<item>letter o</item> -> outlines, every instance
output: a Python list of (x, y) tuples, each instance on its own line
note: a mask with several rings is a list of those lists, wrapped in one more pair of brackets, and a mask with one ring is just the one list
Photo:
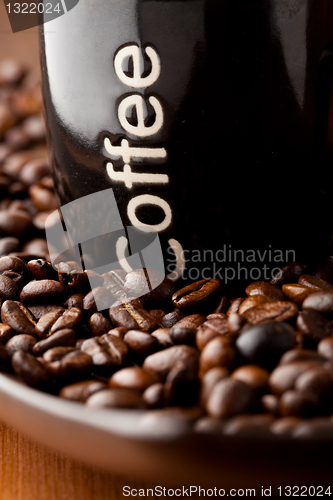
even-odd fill
[[(140, 228), (142, 231), (149, 232), (152, 230), (159, 232), (164, 230), (170, 225), (172, 218), (172, 213), (171, 209), (169, 205), (166, 201), (161, 198), (157, 196), (145, 194), (132, 198), (128, 204), (127, 213), (130, 220), (133, 225)], [(142, 223), (137, 217), (135, 212), (139, 206), (145, 204), (149, 204), (158, 206), (164, 211), (165, 217), (161, 223), (153, 225)]]

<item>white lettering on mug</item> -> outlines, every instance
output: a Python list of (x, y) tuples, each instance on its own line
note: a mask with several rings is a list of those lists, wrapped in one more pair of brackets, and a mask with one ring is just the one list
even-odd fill
[[(157, 98), (152, 96), (147, 99), (154, 110), (155, 118), (153, 125), (149, 126), (146, 126), (145, 121), (148, 115), (147, 106), (144, 98), (140, 95), (130, 95), (122, 100), (118, 109), (118, 117), (122, 126), (129, 134), (141, 137), (147, 137), (155, 134), (160, 130), (163, 125), (163, 110), (161, 105)], [(136, 125), (132, 125), (129, 120), (134, 110), (136, 115), (137, 123)]]
[[(146, 88), (156, 82), (160, 74), (161, 68), (159, 56), (153, 47), (149, 46), (145, 47), (145, 54), (149, 57), (151, 65), (151, 69), (149, 74), (145, 76), (142, 76), (144, 72), (144, 64), (143, 57), (138, 46), (131, 44), (120, 49), (115, 56), (114, 63), (115, 71), (121, 82), (128, 86), (135, 88)], [(132, 60), (133, 72), (132, 77), (128, 73), (128, 64), (130, 58)], [(123, 68), (127, 61), (127, 70)]]
[[(167, 229), (171, 222), (172, 218), (172, 214), (171, 209), (168, 203), (163, 199), (157, 196), (145, 194), (146, 195), (140, 195), (132, 198), (128, 204), (127, 213), (130, 220), (133, 225), (139, 228), (143, 231), (149, 232), (152, 228), (153, 229), (158, 232)], [(136, 213), (137, 208), (142, 205), (148, 205), (146, 204), (154, 205), (160, 207), (163, 211), (165, 215), (164, 219), (161, 223), (153, 225), (147, 224), (144, 223), (137, 218)]]

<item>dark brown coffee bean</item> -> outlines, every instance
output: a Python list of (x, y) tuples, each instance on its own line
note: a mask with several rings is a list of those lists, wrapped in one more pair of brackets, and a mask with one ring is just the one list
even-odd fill
[(268, 386), (268, 382), (270, 375), (268, 371), (261, 367), (256, 365), (246, 365), (240, 367), (233, 371), (230, 377), (243, 381), (252, 387), (255, 392), (258, 393), (264, 392)]
[(267, 321), (274, 320), (278, 322), (286, 321), (294, 317), (298, 314), (298, 309), (297, 305), (292, 302), (286, 301), (276, 301), (272, 302), (267, 302), (251, 308), (245, 311), (243, 315), (250, 324), (256, 325), (262, 322)]
[[(24, 244), (21, 251), (27, 254), (34, 254), (44, 256), (47, 258), (49, 252), (48, 251), (48, 246), (46, 240), (43, 238), (34, 238)], [(52, 279), (57, 279), (53, 276), (57, 276), (57, 273), (54, 269), (54, 273), (52, 276), (51, 274), (47, 276), (46, 277)], [(42, 261), (46, 259), (41, 259)], [(33, 259), (36, 260), (40, 260), (38, 259)], [(42, 278), (39, 279), (44, 279), (44, 277)]]
[(112, 375), (109, 381), (109, 386), (112, 387), (125, 388), (132, 389), (138, 391), (142, 393), (150, 386), (159, 382), (159, 378), (154, 374), (146, 371), (138, 366), (133, 367), (127, 367), (119, 370)]
[(89, 319), (89, 326), (90, 330), (94, 337), (95, 336), (99, 336), (104, 334), (112, 330), (112, 326), (111, 322), (100, 313), (96, 312)]
[(19, 84), (23, 79), (26, 73), (26, 69), (17, 61), (11, 58), (6, 58), (1, 61), (0, 66), (0, 86), (15, 86)]
[(151, 385), (145, 390), (142, 396), (145, 403), (149, 408), (159, 408), (163, 406), (164, 404), (164, 388), (163, 383), (159, 382)]
[(227, 316), (228, 320), (227, 327), (228, 325), (228, 330), (231, 335), (234, 336), (238, 335), (240, 333), (243, 326), (246, 321), (244, 317), (237, 313), (231, 313), (229, 314), (231, 315)]
[(204, 315), (198, 314), (193, 314), (184, 317), (174, 325), (170, 330), (170, 336), (174, 344), (182, 344), (195, 345), (196, 334), (199, 326), (204, 323), (205, 319)]
[(53, 192), (49, 189), (45, 188), (45, 186), (39, 181), (29, 187), (29, 196), (37, 210), (41, 211), (52, 210), (56, 210), (58, 207), (58, 203), (56, 198)]
[(264, 412), (266, 412), (274, 415), (278, 415), (279, 413), (279, 400), (277, 396), (272, 394), (264, 394), (260, 399), (260, 404)]
[(57, 271), (53, 268), (52, 264), (44, 259), (39, 259), (35, 260), (32, 260), (28, 262), (27, 266), (30, 272), (35, 280), (40, 280), (49, 279), (53, 280), (57, 279)]
[(46, 351), (55, 347), (76, 347), (76, 339), (75, 332), (70, 329), (64, 329), (58, 331), (47, 338), (46, 338), (34, 344), (32, 352), (37, 356), (42, 356)]
[(26, 352), (33, 354), (33, 348), (37, 341), (36, 338), (30, 335), (24, 334), (20, 334), (13, 337), (9, 340), (8, 341), (5, 346), (7, 350), (7, 351), (11, 357), (13, 356), (15, 352), (20, 350)]
[(293, 433), (293, 432), (298, 426), (300, 424), (305, 420), (299, 417), (294, 417), (290, 416), (292, 417), (282, 417), (277, 419), (273, 422), (272, 423), (270, 428), (273, 434), (280, 436), (287, 437), (291, 437)]
[(20, 210), (0, 210), (0, 233), (6, 236), (10, 236), (19, 237), (27, 233), (27, 231), (31, 228), (32, 222), (32, 218), (26, 211)]
[(200, 404), (204, 409), (206, 407), (206, 403), (211, 392), (215, 384), (221, 380), (227, 378), (229, 375), (229, 370), (226, 368), (221, 366), (212, 368), (206, 372), (203, 376), (201, 380), (200, 393)]
[(199, 373), (201, 378), (208, 370), (214, 367), (221, 366), (229, 369), (233, 368), (236, 360), (236, 351), (234, 347), (228, 338), (224, 336), (219, 336), (214, 338), (206, 345), (201, 353), (200, 358), (200, 366)]
[(39, 338), (44, 339), (51, 335), (51, 329), (52, 327), (55, 323), (63, 314), (65, 310), (62, 308), (57, 308), (46, 313), (39, 319), (36, 325), (36, 330), (39, 336)]
[(298, 279), (305, 272), (306, 266), (298, 262), (291, 262), (284, 266), (270, 279), (269, 283), (276, 286), (280, 286), (286, 283), (296, 283)]
[(109, 333), (110, 334), (105, 334), (99, 337), (88, 338), (81, 346), (81, 351), (91, 356), (94, 370), (102, 374), (110, 374), (118, 368), (124, 365), (128, 355), (128, 346), (123, 340)]
[(161, 351), (152, 354), (146, 358), (142, 366), (146, 370), (155, 374), (164, 379), (170, 371), (177, 361), (182, 361), (194, 370), (198, 370), (199, 360), (199, 353), (197, 349), (191, 346), (183, 345), (176, 345), (178, 346), (173, 346)]
[(229, 316), (233, 313), (238, 313), (239, 308), (242, 303), (245, 299), (242, 297), (241, 297), (234, 299), (231, 303), (231, 304), (226, 313), (227, 316)]
[(58, 304), (44, 304), (40, 305), (35, 305), (31, 306), (28, 308), (31, 313), (37, 321), (45, 314), (51, 312), (51, 311), (60, 310), (65, 311), (65, 307), (63, 307)]
[(307, 287), (307, 286), (299, 284), (286, 284), (282, 286), (282, 291), (286, 298), (291, 301), (296, 303), (297, 305), (301, 305), (304, 300), (315, 291), (315, 289)]
[(299, 376), (310, 368), (311, 368), (317, 365), (314, 361), (295, 361), (287, 364), (280, 365), (275, 368), (270, 375), (269, 380), (269, 386), (271, 390), (274, 394), (280, 395), (286, 391), (294, 389), (295, 383)]
[(236, 346), (239, 353), (247, 362), (261, 366), (267, 369), (271, 369), (275, 367), (280, 358), (283, 353), (293, 348), (295, 344), (295, 331), (289, 324), (278, 321), (273, 321), (253, 326), (244, 332), (236, 339)]
[(32, 354), (21, 351), (16, 351), (13, 356), (11, 361), (14, 372), (29, 386), (43, 390), (48, 390), (50, 387), (50, 375), (49, 373), (40, 361), (35, 358)]
[(306, 286), (316, 291), (320, 291), (329, 290), (333, 291), (333, 285), (317, 277), (306, 274), (304, 274), (299, 277), (298, 284)]
[(130, 330), (124, 335), (124, 340), (130, 349), (135, 353), (141, 357), (146, 357), (154, 353), (160, 349), (160, 345), (157, 338), (148, 333), (144, 332), (140, 330)]
[(179, 308), (183, 311), (189, 311), (193, 309), (199, 309), (206, 305), (210, 302), (215, 299), (221, 288), (221, 284), (220, 280), (216, 279), (204, 279), (192, 284), (187, 286), (176, 292), (172, 296), (172, 301), (175, 307)]
[(193, 431), (200, 434), (212, 434), (214, 435), (223, 433), (225, 422), (220, 419), (216, 419), (211, 417), (205, 417), (201, 418), (195, 422)]
[(309, 418), (314, 416), (319, 412), (318, 403), (311, 395), (307, 394), (302, 394), (296, 391), (290, 390), (283, 393), (279, 401), (279, 412), (282, 417), (294, 416), (298, 417)]
[(171, 312), (167, 314), (161, 319), (160, 324), (165, 328), (170, 328), (173, 326), (184, 317), (184, 313), (182, 313), (179, 309), (175, 308), (174, 311)]
[(114, 298), (111, 293), (104, 287), (96, 287), (89, 292), (85, 297), (83, 301), (83, 308), (87, 313), (91, 315), (99, 311), (108, 309), (113, 302), (114, 302)]
[(155, 330), (151, 335), (157, 339), (159, 343), (162, 348), (166, 348), (172, 346), (173, 342), (170, 336), (170, 328), (162, 328)]
[(66, 329), (70, 329), (77, 330), (82, 323), (83, 317), (82, 311), (78, 308), (74, 307), (64, 311), (62, 315), (54, 322), (50, 329), (51, 333), (54, 333), (59, 330)]
[(271, 302), (273, 300), (268, 297), (269, 296), (263, 295), (258, 295), (252, 295), (250, 296), (242, 302), (238, 310), (238, 314), (241, 315), (246, 311), (251, 308), (267, 302)]
[(332, 316), (333, 310), (333, 291), (319, 291), (314, 293), (309, 296), (303, 301), (302, 306), (303, 310), (312, 309), (320, 313), (325, 314)]
[(18, 284), (10, 278), (9, 277), (4, 275), (0, 275), (0, 298), (4, 300), (13, 300), (18, 299), (20, 294), (21, 290)]
[(190, 367), (187, 367), (183, 362), (179, 361), (173, 367), (167, 375), (164, 386), (164, 399), (167, 406), (192, 406), (198, 402), (199, 390), (200, 384), (197, 372)]
[(305, 419), (295, 427), (292, 433), (292, 437), (298, 439), (322, 440), (326, 441), (332, 439), (333, 435), (333, 425), (330, 419), (321, 417), (317, 417), (310, 419)]
[(333, 361), (333, 337), (327, 337), (329, 338), (325, 338), (318, 343), (318, 348), (317, 346), (318, 354), (331, 361)]
[(145, 310), (143, 301), (138, 298), (130, 298), (123, 302), (117, 301), (110, 307), (109, 314), (111, 321), (114, 326), (122, 326), (128, 328), (128, 330), (134, 330), (139, 329), (145, 331), (152, 331), (158, 327), (157, 320)]
[(27, 162), (19, 172), (19, 180), (29, 186), (39, 181), (50, 173), (50, 168), (48, 162), (43, 158), (36, 158)]
[(20, 302), (7, 300), (2, 304), (1, 311), (1, 316), (2, 322), (10, 326), (16, 333), (21, 334), (26, 334), (31, 335), (35, 337), (38, 335), (35, 328), (36, 324), (35, 319), (28, 309)]
[(21, 302), (23, 302), (28, 306), (42, 304), (51, 304), (62, 303), (67, 297), (67, 291), (59, 282), (52, 280), (46, 279), (48, 280), (35, 280), (30, 282), (23, 287), (20, 297)]
[(175, 293), (175, 288), (173, 282), (168, 277), (164, 277), (159, 273), (153, 270), (140, 269), (129, 272), (126, 276), (124, 282), (124, 288), (128, 296), (140, 297), (145, 301), (156, 304), (163, 302)]
[(230, 305), (230, 301), (228, 297), (224, 295), (220, 298), (220, 299), (218, 303), (213, 312), (214, 313), (226, 313)]
[(223, 431), (225, 435), (232, 436), (236, 436), (256, 438), (263, 438), (271, 436), (271, 432), (270, 427), (275, 419), (273, 415), (263, 414), (265, 415), (260, 414), (256, 415), (239, 415), (232, 418), (227, 422), (225, 424)]
[(4, 344), (15, 334), (10, 326), (3, 323), (0, 323), (0, 345), (3, 344)]
[(326, 362), (326, 359), (320, 353), (310, 349), (304, 349), (296, 348), (288, 351), (283, 354), (279, 361), (279, 365), (282, 365), (296, 361), (313, 361), (319, 364), (322, 364)]
[(18, 238), (14, 237), (4, 237), (0, 239), (0, 256), (4, 256), (10, 253), (15, 252), (19, 250), (21, 246), (20, 240)]
[(282, 291), (276, 286), (264, 281), (257, 281), (252, 283), (247, 287), (245, 291), (248, 296), (257, 295), (261, 295), (265, 296), (273, 301), (278, 301), (285, 300)]
[[(58, 267), (58, 274), (59, 282), (70, 291), (71, 294), (78, 293), (87, 293), (90, 289), (89, 276), (87, 272), (82, 270), (81, 265), (75, 262), (61, 262)], [(96, 286), (101, 286), (104, 280), (101, 276), (100, 283)]]
[(43, 359), (45, 363), (45, 366), (52, 375), (62, 380), (74, 380), (88, 377), (91, 371), (93, 363), (91, 356), (74, 347), (55, 347), (46, 351), (43, 355)]
[(29, 272), (27, 266), (21, 259), (17, 257), (4, 256), (0, 258), (0, 274), (9, 277), (19, 285), (21, 286), (27, 282), (29, 278)]
[(304, 337), (304, 347), (315, 348), (320, 340), (327, 337), (333, 336), (333, 323), (327, 319), (318, 312), (313, 310), (306, 310), (299, 313), (297, 318), (296, 325), (299, 331), (301, 331)]
[(215, 418), (225, 418), (227, 419), (239, 414), (249, 412), (252, 408), (254, 404), (254, 392), (252, 388), (242, 381), (234, 379), (229, 377), (216, 383), (211, 392), (208, 398), (206, 407), (209, 415)]
[(158, 323), (159, 325), (162, 319), (165, 315), (165, 311), (164, 311), (160, 309), (152, 309), (148, 311), (150, 315), (154, 317)]
[(86, 380), (73, 383), (65, 386), (60, 390), (59, 395), (61, 398), (66, 399), (72, 401), (80, 402), (84, 402), (91, 396), (99, 391), (107, 389), (107, 385), (101, 381), (95, 380)]
[(138, 409), (144, 409), (146, 405), (140, 393), (134, 390), (121, 388), (110, 388), (103, 390), (99, 391), (88, 398), (86, 402), (87, 406), (91, 408), (116, 408), (129, 409), (133, 408)]
[(214, 315), (210, 315), (207, 319), (198, 329), (196, 333), (196, 345), (201, 352), (207, 344), (214, 338), (220, 335), (225, 335), (229, 333), (228, 322), (228, 318), (225, 314), (221, 313), (221, 317), (211, 317)]
[(102, 275), (104, 279), (103, 286), (107, 288), (110, 291), (117, 301), (121, 301), (126, 300), (127, 296), (127, 292), (125, 290), (125, 278), (127, 273), (123, 270), (113, 270), (109, 272)]
[(307, 370), (298, 377), (295, 383), (295, 389), (302, 394), (309, 395), (320, 405), (321, 413), (324, 414), (330, 414), (333, 410), (333, 369), (317, 366)]
[(83, 302), (85, 295), (83, 294), (73, 294), (72, 296), (71, 294), (65, 302), (64, 305), (69, 309), (73, 307), (76, 307), (82, 310), (83, 310)]
[(123, 327), (115, 327), (117, 328), (113, 328), (106, 333), (108, 333), (113, 335), (121, 339), (123, 339), (128, 330), (127, 328)]

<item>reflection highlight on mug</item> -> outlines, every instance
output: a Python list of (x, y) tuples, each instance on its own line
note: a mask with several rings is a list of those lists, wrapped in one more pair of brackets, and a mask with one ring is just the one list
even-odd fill
[[(46, 219), (45, 226), (46, 236), (51, 263), (55, 269), (62, 262), (70, 262), (74, 264), (76, 272), (93, 271), (88, 274), (89, 282), (92, 290), (100, 285), (100, 280), (96, 280), (94, 274), (103, 275), (120, 269), (126, 272), (136, 269), (144, 270), (147, 284), (136, 294), (131, 295), (137, 298), (158, 287), (165, 277), (164, 262), (162, 250), (158, 233), (153, 228), (149, 231), (132, 226), (124, 227), (122, 223), (115, 197), (111, 188), (85, 196), (67, 204), (55, 211)], [(98, 294), (94, 294), (97, 310), (99, 311), (111, 306), (117, 299), (110, 298), (109, 305)]]

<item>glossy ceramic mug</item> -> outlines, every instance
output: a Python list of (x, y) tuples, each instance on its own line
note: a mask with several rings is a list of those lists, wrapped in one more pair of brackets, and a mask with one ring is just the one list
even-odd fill
[[(156, 231), (162, 248), (166, 273), (174, 279), (193, 280), (210, 277), (220, 278), (230, 286), (258, 279), (269, 279), (273, 271), (292, 259), (312, 263), (328, 253), (333, 224), (331, 182), (333, 137), (329, 133), (329, 108), (332, 77), (333, 8), (331, 0), (100, 0), (81, 0), (71, 11), (41, 28), (40, 43), (44, 98), (52, 166), (58, 194), (62, 205), (111, 188), (123, 226), (131, 227), (141, 235)], [(128, 249), (125, 244), (123, 255), (126, 261)]]

